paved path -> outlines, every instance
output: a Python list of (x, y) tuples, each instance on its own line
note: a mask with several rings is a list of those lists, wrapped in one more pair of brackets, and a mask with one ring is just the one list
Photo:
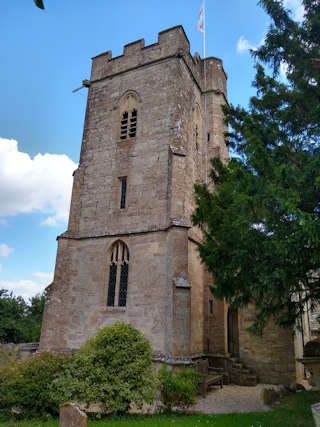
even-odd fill
[(199, 397), (197, 399), (197, 403), (189, 408), (186, 412), (200, 413), (204, 414), (221, 413), (251, 412), (258, 411), (266, 411), (271, 409), (263, 403), (262, 396), (262, 391), (265, 386), (266, 385), (260, 384), (258, 386), (252, 387), (232, 385), (224, 385), (222, 389), (219, 387), (213, 387), (209, 392), (205, 398)]

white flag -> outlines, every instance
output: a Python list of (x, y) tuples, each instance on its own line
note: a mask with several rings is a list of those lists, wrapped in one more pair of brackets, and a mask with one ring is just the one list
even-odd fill
[(199, 14), (197, 28), (197, 30), (203, 33), (204, 33), (204, 0), (202, 2), (201, 8)]

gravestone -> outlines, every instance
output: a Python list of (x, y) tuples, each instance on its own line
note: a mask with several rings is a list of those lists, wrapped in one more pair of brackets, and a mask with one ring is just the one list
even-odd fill
[(87, 415), (78, 408), (75, 404), (71, 402), (68, 402), (60, 406), (59, 427), (87, 427)]

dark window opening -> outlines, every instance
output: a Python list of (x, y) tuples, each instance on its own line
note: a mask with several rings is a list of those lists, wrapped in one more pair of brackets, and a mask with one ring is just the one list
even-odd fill
[(198, 141), (199, 132), (198, 131), (198, 126), (196, 123), (195, 128), (195, 145), (197, 152), (199, 148)]
[(138, 110), (134, 109), (130, 112), (132, 113), (124, 112), (122, 115), (120, 133), (120, 139), (123, 140), (130, 138), (136, 137), (137, 125), (137, 111)]
[(120, 277), (119, 299), (118, 306), (122, 307), (126, 306), (127, 293), (128, 277), (128, 272), (129, 266), (127, 262), (123, 262), (121, 266)]
[(120, 205), (120, 209), (125, 209), (126, 203), (126, 198), (127, 182), (127, 178), (121, 178), (121, 190)]
[[(127, 246), (122, 242), (118, 240), (113, 247), (110, 260), (109, 274), (108, 291), (107, 302), (107, 306), (114, 307), (112, 306), (124, 307), (126, 306), (128, 283), (129, 261), (129, 251)], [(117, 296), (118, 301), (115, 301)]]
[[(108, 296), (107, 305), (110, 306), (114, 306), (115, 296), (116, 283), (117, 273), (117, 264), (113, 262), (111, 262), (109, 274), (109, 283)], [(113, 259), (113, 255), (112, 253), (112, 257)]]
[(209, 300), (209, 306), (210, 314), (213, 314), (213, 301), (211, 300)]
[(121, 139), (125, 139), (127, 138), (128, 126), (128, 112), (124, 112), (122, 116), (121, 125), (121, 132), (120, 137)]
[(134, 137), (136, 136), (137, 120), (137, 110), (134, 109), (131, 114), (130, 124), (130, 128), (129, 135), (130, 137)]
[(210, 133), (208, 133), (207, 136), (207, 141), (210, 142)]

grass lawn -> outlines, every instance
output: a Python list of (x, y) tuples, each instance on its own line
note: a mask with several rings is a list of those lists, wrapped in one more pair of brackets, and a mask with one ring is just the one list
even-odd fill
[[(143, 416), (107, 417), (101, 420), (92, 421), (90, 419), (87, 426), (91, 427), (156, 427), (202, 427), (206, 426), (223, 427), (275, 427), (273, 426), (290, 427), (298, 426), (305, 427), (314, 427), (310, 405), (320, 401), (320, 392), (302, 392), (286, 397), (273, 411), (240, 414), (212, 415), (193, 415), (188, 416), (171, 414), (167, 415)], [(43, 422), (35, 421), (21, 422), (4, 422), (0, 423), (1, 427), (58, 427), (58, 421)]]

